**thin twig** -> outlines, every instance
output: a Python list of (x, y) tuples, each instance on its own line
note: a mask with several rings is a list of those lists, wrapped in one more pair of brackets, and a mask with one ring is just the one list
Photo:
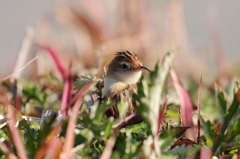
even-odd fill
[(17, 71), (10, 75), (4, 78), (0, 79), (0, 81), (2, 81), (6, 80), (20, 72), (26, 67), (38, 58), (38, 56), (37, 56), (31, 60), (25, 65)]

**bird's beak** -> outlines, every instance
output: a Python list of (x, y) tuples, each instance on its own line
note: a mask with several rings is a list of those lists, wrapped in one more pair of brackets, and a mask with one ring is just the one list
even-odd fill
[(151, 72), (148, 68), (141, 66), (140, 67), (133, 69), (136, 71), (146, 71)]

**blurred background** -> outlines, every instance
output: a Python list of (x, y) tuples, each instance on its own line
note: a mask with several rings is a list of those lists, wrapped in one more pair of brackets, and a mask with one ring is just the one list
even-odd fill
[(116, 51), (128, 50), (137, 53), (143, 61), (145, 66), (152, 69), (157, 61), (161, 59), (168, 52), (176, 52), (176, 56), (174, 62), (174, 67), (182, 76), (189, 75), (198, 79), (204, 74), (206, 78), (214, 77), (220, 74), (230, 74), (238, 71), (238, 65), (240, 61), (240, 35), (239, 31), (240, 25), (240, 1), (222, 1), (160, 0), (135, 0), (131, 1), (123, 0), (100, 0), (96, 1), (92, 0), (84, 1), (71, 0), (67, 1), (60, 0), (12, 1), (6, 1), (0, 0), (0, 77), (2, 78), (17, 71), (21, 68), (29, 61), (38, 55), (38, 57), (36, 61), (24, 69), (19, 76), (26, 77), (32, 77), (42, 75), (55, 68), (55, 67), (48, 54), (38, 46), (48, 46), (57, 52), (67, 68), (72, 62), (72, 70), (80, 74), (85, 74), (89, 72), (89, 69), (96, 68), (95, 73), (110, 61)]

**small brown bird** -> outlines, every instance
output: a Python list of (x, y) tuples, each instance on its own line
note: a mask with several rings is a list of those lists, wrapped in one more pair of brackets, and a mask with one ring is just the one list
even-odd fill
[(104, 85), (102, 96), (103, 99), (105, 97), (113, 99), (115, 105), (113, 108), (115, 107), (114, 111), (116, 111), (118, 101), (127, 102), (128, 104), (128, 108), (129, 110), (133, 110), (132, 95), (132, 93), (137, 93), (137, 88), (136, 84), (140, 78), (141, 76), (142, 71), (151, 71), (145, 67), (142, 66), (142, 63), (139, 58), (136, 54), (128, 51), (123, 51), (125, 52), (117, 52), (115, 57), (111, 62), (108, 67), (108, 69), (105, 80)]

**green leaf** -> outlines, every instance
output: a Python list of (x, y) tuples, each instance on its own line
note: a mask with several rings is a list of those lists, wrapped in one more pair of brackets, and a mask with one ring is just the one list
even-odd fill
[(19, 126), (18, 126), (21, 131), (24, 131), (24, 136), (25, 146), (28, 151), (27, 150), (28, 155), (30, 158), (34, 158), (34, 154), (36, 153), (37, 149), (36, 150), (37, 143), (35, 139), (38, 137), (38, 134), (36, 130), (31, 128), (30, 127), (29, 122), (28, 122), (24, 119), (19, 122)]
[(41, 145), (43, 141), (49, 133), (51, 130), (51, 128), (56, 118), (56, 114), (57, 115), (54, 111), (50, 111), (46, 110), (48, 111), (43, 112), (41, 119), (40, 129), (39, 131), (39, 135), (37, 139), (37, 146), (35, 147), (39, 148)]
[(126, 148), (127, 140), (126, 139), (126, 135), (122, 133), (119, 133), (117, 137), (116, 142), (115, 144), (120, 156), (121, 159), (124, 155)]
[(169, 136), (169, 137), (162, 139), (160, 138), (161, 143), (162, 141), (161, 145), (161, 149), (164, 153), (165, 150), (165, 152), (169, 150), (174, 143), (174, 141), (177, 139), (173, 139), (175, 138)]
[(165, 129), (161, 131), (160, 136), (161, 139), (167, 138), (169, 137), (177, 139), (180, 138), (189, 127), (173, 127), (169, 129)]
[(199, 114), (199, 116), (201, 123), (204, 133), (204, 135), (206, 138), (206, 144), (208, 147), (212, 147), (214, 142), (214, 129), (213, 131), (212, 126), (210, 122), (211, 121), (204, 121), (204, 120)]
[(212, 154), (216, 154), (218, 150), (218, 149), (221, 145), (230, 125), (233, 121), (236, 115), (238, 114), (239, 110), (239, 103), (240, 105), (238, 98), (238, 97), (240, 93), (240, 89), (237, 87), (235, 87), (234, 92), (235, 90), (234, 97), (232, 103), (229, 108), (225, 114), (222, 126), (219, 134), (218, 135), (218, 136), (215, 142), (214, 143), (212, 150)]
[(123, 118), (124, 116), (124, 114), (125, 116), (128, 110), (128, 104), (124, 102), (120, 102), (116, 105), (118, 105), (119, 114), (120, 118)]
[(107, 99), (104, 99), (100, 105), (98, 102), (95, 102), (93, 106), (92, 107), (92, 111), (90, 117), (93, 121), (95, 120), (100, 122), (104, 116), (106, 111), (107, 111), (107, 109), (113, 105), (112, 101), (107, 101)]
[(104, 142), (99, 140), (95, 140), (93, 143), (93, 146), (95, 150), (99, 153), (103, 153), (102, 152), (104, 148)]
[(220, 111), (221, 117), (222, 122), (224, 122), (224, 117), (226, 113), (227, 103), (225, 99), (224, 94), (222, 91), (220, 91), (217, 85), (215, 85), (216, 91), (216, 97), (218, 105)]
[(221, 147), (221, 154), (233, 154), (236, 153), (234, 154), (238, 153), (238, 151), (240, 148), (240, 143), (237, 143), (237, 142), (233, 144), (228, 144)]
[(155, 68), (155, 70), (150, 73), (149, 79), (150, 83), (146, 84), (147, 82), (143, 80), (138, 85), (140, 92), (138, 95), (134, 95), (133, 98), (137, 100), (139, 103), (139, 107), (135, 107), (135, 108), (141, 117), (145, 119), (151, 126), (151, 130), (155, 133), (157, 132), (158, 125), (157, 121), (159, 113), (160, 107), (159, 103), (161, 102), (161, 96), (164, 84), (174, 55), (173, 53), (167, 53), (162, 63), (158, 63)]
[(134, 133), (138, 133), (145, 134), (147, 135), (147, 131), (149, 131), (149, 127), (150, 128), (148, 124), (144, 121), (138, 124), (131, 125), (125, 128), (121, 129), (122, 134), (123, 133), (127, 133), (125, 132), (130, 131)]
[(182, 156), (186, 156), (184, 157), (189, 156), (194, 156), (196, 152), (197, 152), (199, 151), (201, 147), (199, 146), (190, 146), (180, 145), (182, 146), (177, 146), (172, 149), (165, 152), (163, 153), (166, 154), (177, 155)]
[(103, 127), (105, 127), (104, 136), (106, 138), (108, 138), (112, 133), (112, 131), (113, 127), (112, 129), (114, 119), (112, 118), (114, 117), (111, 117), (109, 118), (104, 122), (108, 124), (105, 126)]
[[(93, 139), (94, 135), (91, 130), (87, 129), (82, 129), (84, 130), (81, 130), (79, 134), (88, 142), (89, 142)], [(84, 141), (84, 140), (83, 139), (83, 141)]]
[(139, 152), (140, 151), (139, 146), (142, 142), (142, 141), (135, 140), (132, 133), (130, 132), (126, 132), (128, 133), (122, 134), (122, 133), (118, 135), (116, 142), (116, 144), (115, 144), (118, 151), (121, 159), (123, 158), (124, 159), (130, 159), (135, 157), (133, 156), (136, 156)]
[(162, 154), (164, 153), (160, 154), (160, 157), (158, 158), (163, 159), (178, 159), (178, 157), (170, 154)]
[(240, 136), (240, 128), (239, 130), (240, 126), (240, 119), (239, 119), (235, 121), (234, 122), (232, 126), (231, 126), (229, 131), (227, 135), (226, 136), (227, 141), (226, 141), (227, 143), (236, 142), (236, 138), (237, 140)]

